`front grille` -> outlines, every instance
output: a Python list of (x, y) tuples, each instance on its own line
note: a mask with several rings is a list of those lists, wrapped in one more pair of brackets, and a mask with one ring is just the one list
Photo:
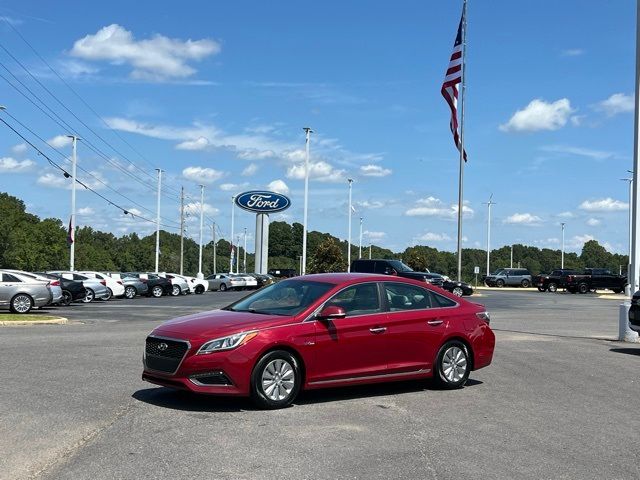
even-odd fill
[(177, 369), (180, 363), (184, 357), (189, 347), (187, 343), (183, 341), (165, 339), (153, 337), (147, 337), (145, 349), (146, 365), (148, 369), (168, 373), (174, 373)]

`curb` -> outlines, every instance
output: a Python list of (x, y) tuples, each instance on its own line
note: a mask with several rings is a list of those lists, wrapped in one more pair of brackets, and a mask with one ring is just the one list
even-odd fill
[(53, 318), (55, 319), (43, 320), (31, 320), (9, 321), (0, 321), (0, 326), (18, 326), (41, 325), (62, 325), (68, 323), (68, 319), (64, 317)]

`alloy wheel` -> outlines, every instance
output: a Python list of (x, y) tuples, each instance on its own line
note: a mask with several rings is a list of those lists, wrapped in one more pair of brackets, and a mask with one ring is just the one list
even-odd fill
[(24, 294), (17, 294), (13, 299), (11, 303), (12, 310), (17, 313), (23, 314), (27, 313), (31, 310), (33, 303), (31, 299), (28, 295)]
[(221, 282), (219, 289), (219, 290), (224, 292), (225, 290), (226, 292), (227, 288), (226, 284), (222, 283)]
[(177, 285), (173, 285), (171, 294), (173, 295), (171, 296), (176, 296), (180, 295), (180, 287)]
[(127, 286), (125, 289), (125, 297), (128, 299), (133, 299), (136, 295), (136, 289), (132, 286)]
[(154, 286), (152, 290), (152, 295), (157, 298), (161, 297), (163, 292), (161, 286), (157, 285), (158, 286)]
[(69, 306), (72, 302), (72, 294), (69, 292), (65, 290), (62, 293), (62, 304), (65, 306)]
[(463, 295), (463, 289), (460, 287), (455, 287), (452, 292), (455, 296), (462, 297)]
[(95, 294), (93, 290), (89, 288), (87, 288), (86, 291), (86, 295), (84, 299), (83, 300), (84, 303), (91, 303), (95, 298)]
[(283, 359), (274, 359), (266, 365), (262, 373), (261, 380), (262, 389), (264, 393), (270, 400), (277, 401), (281, 401), (290, 396), (295, 386), (295, 376), (293, 366)]
[(468, 366), (466, 354), (462, 349), (457, 346), (452, 346), (444, 352), (442, 363), (442, 372), (449, 383), (457, 383), (465, 376)]

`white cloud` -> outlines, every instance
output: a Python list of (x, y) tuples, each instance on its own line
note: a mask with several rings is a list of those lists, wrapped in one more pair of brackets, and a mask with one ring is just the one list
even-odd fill
[(548, 152), (581, 156), (598, 160), (602, 160), (616, 156), (611, 152), (597, 150), (585, 148), (562, 145), (541, 146), (540, 150)]
[(11, 157), (2, 157), (0, 160), (0, 173), (19, 173), (26, 172), (31, 170), (36, 166), (36, 162), (28, 159), (22, 160), (17, 160)]
[(595, 240), (594, 236), (587, 234), (582, 235), (577, 235), (568, 240), (567, 245), (570, 248), (575, 249), (582, 248), (585, 243), (591, 240)]
[(194, 166), (191, 166), (184, 169), (183, 170), (182, 174), (184, 178), (198, 183), (211, 184), (225, 176), (225, 172), (219, 171), (211, 168), (207, 168)]
[(533, 215), (529, 213), (515, 213), (504, 220), (505, 225), (506, 224), (533, 225), (538, 225), (543, 221), (539, 216)]
[(93, 215), (95, 212), (93, 208), (89, 207), (84, 207), (79, 209), (78, 208), (77, 214), (79, 215), (86, 216)]
[[(185, 211), (187, 212), (188, 218), (193, 219), (199, 219), (200, 212), (201, 208), (200, 206), (200, 202), (193, 202), (185, 204)], [(214, 216), (219, 214), (219, 209), (205, 202), (203, 205), (205, 215)], [(178, 209), (179, 212), (179, 206)]]
[(557, 215), (558, 217), (563, 218), (573, 218), (574, 216), (575, 215), (571, 212), (569, 211), (565, 211), (558, 214)]
[(192, 76), (196, 71), (189, 63), (193, 61), (199, 61), (209, 56), (219, 53), (221, 48), (219, 43), (210, 39), (192, 40), (185, 40), (173, 39), (157, 34), (148, 39), (136, 40), (133, 33), (116, 24), (112, 24), (104, 27), (94, 34), (75, 41), (70, 53), (73, 56), (87, 60), (98, 61), (103, 60), (115, 65), (129, 64), (133, 67), (131, 78), (159, 81)]
[(442, 234), (430, 232), (428, 232), (418, 237), (418, 240), (430, 242), (436, 242), (451, 241), (452, 239), (449, 235), (442, 233)]
[[(457, 217), (458, 211), (458, 205), (456, 204), (447, 205), (439, 199), (432, 196), (415, 201), (417, 205), (407, 210), (404, 215), (411, 216), (430, 216), (448, 219), (453, 219)], [(471, 218), (474, 213), (473, 209), (463, 204), (463, 216)]]
[(18, 155), (25, 153), (28, 151), (28, 146), (24, 143), (20, 143), (11, 147), (12, 152)]
[(593, 227), (598, 226), (603, 222), (599, 219), (595, 218), (589, 218), (586, 222), (587, 225)]
[(375, 231), (368, 231), (368, 230), (363, 232), (363, 236), (364, 236), (370, 240), (368, 241), (379, 241), (386, 237), (386, 233), (385, 232)]
[(251, 164), (244, 168), (241, 174), (243, 176), (253, 176), (258, 170), (258, 165), (254, 163), (251, 163)]
[(240, 151), (237, 155), (237, 157), (244, 160), (262, 160), (270, 158), (274, 158), (278, 155), (274, 151), (270, 150), (246, 149), (248, 150)]
[(51, 146), (55, 148), (62, 148), (72, 144), (72, 139), (69, 137), (65, 135), (58, 135), (48, 140), (47, 143)]
[(574, 110), (571, 107), (570, 102), (567, 98), (563, 98), (554, 102), (550, 103), (540, 99), (535, 99), (528, 104), (525, 108), (516, 112), (506, 124), (500, 125), (500, 130), (507, 132), (518, 132), (548, 130), (557, 130), (565, 126)]
[(604, 112), (609, 116), (613, 116), (617, 114), (633, 112), (635, 108), (634, 95), (632, 94), (627, 95), (623, 93), (614, 93), (607, 99), (598, 103), (596, 106), (597, 109)]
[(384, 207), (384, 203), (380, 201), (370, 201), (367, 200), (363, 201), (357, 201), (355, 202), (355, 206), (360, 209), (376, 209)]
[(279, 193), (286, 195), (288, 195), (290, 190), (289, 188), (283, 180), (278, 179), (271, 182), (267, 185), (267, 189), (274, 192)]
[(240, 190), (245, 188), (249, 185), (246, 182), (241, 184), (225, 183), (220, 185), (220, 189), (224, 191), (236, 191), (236, 193), (240, 193)]
[[(61, 188), (69, 190), (72, 188), (72, 183), (71, 178), (67, 178), (61, 173), (56, 171), (55, 173), (49, 172), (42, 174), (37, 178), (36, 183), (39, 185), (52, 188)], [(100, 183), (96, 178), (85, 179), (87, 178), (78, 177), (77, 180), (88, 186), (90, 188), (94, 190), (99, 190), (105, 188), (106, 181), (99, 172), (90, 172), (104, 183)], [(82, 185), (79, 182), (76, 187), (79, 189), (83, 189)]]
[(562, 50), (561, 55), (563, 56), (567, 56), (571, 57), (580, 56), (586, 53), (584, 49), (576, 48), (571, 48), (573, 49), (568, 49)]
[(627, 203), (607, 197), (607, 198), (596, 200), (586, 200), (581, 203), (579, 207), (580, 209), (592, 212), (602, 212), (625, 211), (630, 207)]
[(200, 137), (194, 140), (188, 140), (178, 143), (175, 148), (179, 150), (185, 150), (196, 151), (203, 150), (209, 147), (210, 145), (209, 141), (204, 137)]
[(360, 171), (361, 175), (365, 176), (378, 177), (384, 177), (390, 175), (393, 171), (377, 165), (373, 165), (369, 165), (361, 166)]
[[(309, 164), (309, 178), (322, 182), (331, 182), (336, 183), (346, 180), (346, 170), (336, 169), (331, 165), (324, 161), (318, 161)], [(304, 163), (299, 165), (294, 165), (288, 168), (286, 177), (292, 179), (301, 180), (305, 178), (305, 167)]]

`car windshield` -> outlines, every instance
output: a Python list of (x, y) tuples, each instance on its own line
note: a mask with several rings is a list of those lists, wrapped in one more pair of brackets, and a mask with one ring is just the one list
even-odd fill
[(498, 270), (493, 273), (493, 275), (504, 275), (506, 273), (505, 270), (501, 270), (503, 269), (499, 270)]
[(397, 272), (408, 272), (413, 271), (411, 268), (402, 262), (398, 260), (390, 260), (389, 263)]
[(260, 314), (269, 314), (291, 316), (296, 315), (312, 304), (332, 288), (335, 284), (304, 280), (285, 280), (266, 287), (230, 306), (224, 309), (227, 310)]

